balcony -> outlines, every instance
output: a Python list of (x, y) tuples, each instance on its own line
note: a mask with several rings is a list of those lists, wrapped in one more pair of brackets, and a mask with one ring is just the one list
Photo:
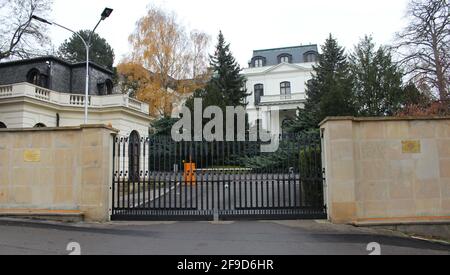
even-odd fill
[[(85, 95), (76, 94), (62, 93), (46, 89), (27, 83), (20, 83), (4, 86), (0, 86), (0, 99), (7, 99), (21, 97), (31, 98), (46, 103), (50, 103), (65, 107), (77, 107), (84, 108), (86, 98)], [(114, 94), (116, 95), (96, 96), (88, 96), (88, 106), (91, 108), (98, 108), (121, 107), (127, 108), (149, 115), (149, 105), (129, 97), (123, 94)]]
[(300, 103), (306, 100), (306, 94), (304, 93), (292, 93), (294, 94), (286, 95), (268, 95), (261, 97), (261, 100), (259, 105), (270, 105), (287, 104)]

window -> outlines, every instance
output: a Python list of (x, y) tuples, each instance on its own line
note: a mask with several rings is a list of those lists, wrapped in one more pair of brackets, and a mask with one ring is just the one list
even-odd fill
[(113, 82), (109, 79), (107, 79), (105, 83), (106, 87), (106, 94), (108, 95), (112, 95), (113, 91), (113, 86), (114, 88)]
[(304, 61), (308, 63), (312, 63), (317, 62), (317, 55), (319, 55), (315, 52), (309, 52), (304, 55)]
[(27, 75), (27, 82), (28, 82), (34, 85), (39, 86), (40, 84), (40, 74), (39, 70), (35, 69), (33, 69), (29, 71)]
[(261, 59), (256, 59), (255, 62), (255, 67), (263, 67), (263, 60)]
[(99, 95), (112, 95), (114, 86), (112, 81), (109, 79), (108, 78), (105, 82), (101, 82), (97, 84), (98, 94)]
[(7, 128), (6, 124), (5, 124), (2, 122), (0, 122), (0, 129), (4, 128), (2, 129)]
[(264, 67), (266, 62), (265, 58), (260, 56), (258, 57), (254, 57), (253, 60), (253, 66), (256, 67)]
[(39, 70), (37, 69), (33, 69), (29, 71), (27, 75), (27, 82), (31, 84), (45, 88), (48, 88), (49, 86), (49, 78), (47, 75), (41, 74)]
[(288, 54), (282, 54), (278, 56), (278, 60), (280, 64), (283, 63), (291, 63), (292, 59), (292, 56)]
[(264, 85), (262, 84), (256, 84), (254, 87), (255, 104), (256, 105), (260, 104), (261, 102), (261, 97), (265, 96), (264, 95)]
[(281, 95), (285, 95), (286, 96), (291, 95), (291, 83), (289, 82), (282, 82), (280, 85)]
[(130, 134), (129, 141), (128, 155), (129, 159), (129, 177), (130, 181), (138, 181), (140, 178), (140, 137), (138, 131), (134, 131)]
[(46, 128), (47, 126), (46, 125), (42, 123), (39, 123), (35, 125), (34, 128)]

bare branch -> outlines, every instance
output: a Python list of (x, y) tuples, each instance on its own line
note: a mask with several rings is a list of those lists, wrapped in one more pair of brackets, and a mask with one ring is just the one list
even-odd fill
[(45, 46), (49, 47), (49, 37), (47, 36), (45, 26), (36, 25), (31, 19), (31, 16), (36, 15), (46, 17), (51, 9), (51, 6), (54, 0), (0, 0), (0, 6), (3, 10), (0, 14), (0, 60), (7, 58), (26, 58), (38, 52), (40, 47)]
[(450, 5), (448, 0), (411, 0), (408, 10), (409, 26), (401, 33), (397, 35), (398, 43), (393, 47), (399, 50), (399, 54), (401, 57), (400, 63), (407, 69), (405, 71), (415, 79), (420, 75), (420, 81), (424, 81), (438, 93), (441, 100), (446, 100), (448, 96), (450, 69), (450, 57), (449, 52), (450, 46)]
[(196, 41), (197, 36), (190, 35), (178, 21), (175, 14), (156, 7), (150, 7), (146, 15), (137, 22), (135, 32), (128, 38), (133, 49), (129, 59), (118, 66), (119, 73), (125, 76), (129, 81), (125, 85), (135, 90), (138, 98), (149, 103), (155, 116), (171, 115), (173, 104), (177, 102), (183, 93), (190, 93), (201, 87), (196, 80), (206, 72), (207, 66), (201, 62), (206, 55), (207, 46), (209, 41), (203, 33), (197, 32), (200, 41)]

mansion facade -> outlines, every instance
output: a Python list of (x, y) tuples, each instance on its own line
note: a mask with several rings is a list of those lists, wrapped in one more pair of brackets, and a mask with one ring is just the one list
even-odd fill
[(144, 137), (148, 135), (150, 126), (149, 105), (123, 94), (114, 87), (114, 73), (107, 69), (94, 63), (90, 63), (89, 79), (89, 98), (85, 98), (85, 81), (86, 63), (70, 63), (53, 56), (46, 56), (32, 59), (0, 63), (0, 128), (62, 127), (67, 126), (78, 126), (84, 123), (84, 107), (87, 99), (89, 109), (88, 124), (103, 124), (111, 126), (119, 130), (121, 136), (128, 136), (132, 133), (136, 136)]
[(317, 45), (301, 46), (261, 50), (254, 51), (253, 55), (248, 68), (243, 70), (243, 74), (247, 77), (247, 90), (250, 95), (247, 99), (247, 111), (250, 125), (254, 126), (258, 124), (264, 129), (272, 133), (282, 133), (283, 124), (289, 120), (295, 118), (298, 108), (303, 108), (306, 100), (306, 83), (312, 78), (313, 66), (318, 60), (319, 53)]

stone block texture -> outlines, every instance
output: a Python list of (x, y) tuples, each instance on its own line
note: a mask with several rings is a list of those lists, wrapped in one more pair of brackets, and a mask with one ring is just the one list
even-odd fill
[[(324, 134), (324, 164), (326, 171), (326, 184), (327, 204), (329, 208), (329, 217), (333, 222), (342, 223), (348, 223), (368, 220), (417, 219), (435, 219), (439, 217), (450, 219), (450, 118), (408, 119), (372, 119), (332, 118), (323, 123), (321, 127)], [(420, 153), (404, 151), (402, 145), (404, 141), (420, 142)]]
[[(13, 130), (0, 130), (0, 140), (6, 141), (0, 148), (0, 209), (12, 210), (17, 209), (44, 210), (75, 210), (84, 212), (86, 221), (104, 222), (109, 220), (109, 202), (112, 171), (112, 156), (113, 136), (117, 133), (108, 127), (100, 126), (92, 126)], [(25, 157), (28, 150), (41, 153), (37, 159), (31, 160)]]

